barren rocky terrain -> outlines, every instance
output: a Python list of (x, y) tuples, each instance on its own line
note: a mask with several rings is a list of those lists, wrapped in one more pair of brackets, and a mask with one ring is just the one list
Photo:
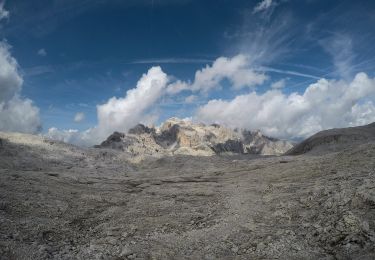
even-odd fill
[[(371, 135), (361, 138), (367, 130), (357, 128), (348, 131), (355, 132), (342, 146), (340, 138), (328, 138), (333, 132), (325, 132), (323, 142), (320, 136), (303, 144), (307, 149), (299, 149), (287, 156), (265, 156), (245, 154), (239, 155), (191, 156), (177, 155), (158, 158), (148, 158), (138, 163), (130, 162), (123, 151), (108, 149), (83, 149), (37, 136), (9, 133), (0, 133), (0, 259), (375, 259), (375, 140)], [(325, 149), (334, 145), (336, 149)], [(322, 144), (324, 152), (319, 152)]]

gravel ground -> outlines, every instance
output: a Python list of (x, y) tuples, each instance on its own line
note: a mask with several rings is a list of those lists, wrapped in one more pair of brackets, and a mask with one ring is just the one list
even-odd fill
[(375, 143), (370, 142), (328, 154), (272, 157), (236, 156), (192, 157), (175, 156), (157, 159), (147, 159), (140, 163), (131, 163), (119, 152), (97, 149), (83, 149), (33, 136), (0, 133), (0, 259), (375, 259)]

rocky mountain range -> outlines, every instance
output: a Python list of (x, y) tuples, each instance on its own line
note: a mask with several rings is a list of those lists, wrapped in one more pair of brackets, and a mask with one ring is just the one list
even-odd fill
[(124, 151), (134, 157), (154, 156), (177, 155), (209, 156), (217, 154), (229, 153), (238, 154), (281, 155), (293, 147), (292, 143), (263, 135), (260, 131), (252, 131), (244, 129), (232, 129), (216, 124), (209, 125), (192, 123), (191, 121), (183, 120), (176, 118), (170, 118), (163, 123), (160, 127), (149, 127), (139, 124), (132, 128), (126, 133), (115, 132), (99, 145), (95, 148), (111, 148)]

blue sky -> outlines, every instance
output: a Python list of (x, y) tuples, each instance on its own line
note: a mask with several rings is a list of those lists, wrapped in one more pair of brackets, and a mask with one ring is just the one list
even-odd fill
[[(310, 85), (322, 79), (344, 81), (350, 85), (358, 73), (365, 73), (370, 81), (374, 77), (375, 61), (375, 1), (323, 0), (235, 0), (131, 0), (127, 1), (75, 0), (34, 1), (15, 0), (3, 2), (2, 7), (9, 14), (1, 20), (0, 38), (8, 44), (9, 54), (18, 62), (18, 72), (23, 81), (20, 97), (31, 99), (38, 109), (43, 134), (53, 127), (61, 130), (76, 129), (81, 132), (94, 127), (99, 123), (97, 105), (106, 104), (111, 97), (124, 98), (128, 90), (135, 88), (142, 75), (155, 66), (159, 66), (171, 81), (190, 82), (193, 89), (195, 72), (211, 65), (220, 57), (234, 58), (237, 54), (247, 56), (246, 67), (267, 78), (256, 83), (246, 83), (244, 87), (233, 87), (233, 78), (225, 75), (208, 91), (198, 87), (195, 91), (185, 90), (172, 95), (161, 95), (142, 111), (141, 121), (158, 123), (171, 116), (192, 117), (208, 122), (215, 121), (212, 115), (202, 114), (210, 100), (230, 102), (241, 96), (255, 92), (260, 96), (276, 87), (286, 97), (297, 91), (301, 96)], [(353, 107), (336, 116), (351, 117), (333, 125), (321, 123), (317, 130), (329, 127), (351, 125), (372, 120), (373, 114), (362, 107), (361, 120), (353, 120)], [(240, 126), (263, 129), (270, 134), (275, 134), (271, 127), (258, 123), (236, 123)], [(371, 92), (354, 101), (359, 104), (373, 101)], [(292, 132), (286, 130), (280, 137), (292, 137)], [(230, 124), (234, 122), (224, 117), (217, 121)], [(83, 113), (82, 120), (74, 121), (76, 113)], [(114, 130), (124, 130), (131, 126), (124, 126)], [(309, 112), (308, 118), (317, 118)], [(318, 122), (332, 121), (324, 118)], [(153, 114), (152, 119), (148, 119), (148, 114)], [(250, 115), (258, 112), (249, 110)], [(303, 136), (302, 129), (297, 136)]]

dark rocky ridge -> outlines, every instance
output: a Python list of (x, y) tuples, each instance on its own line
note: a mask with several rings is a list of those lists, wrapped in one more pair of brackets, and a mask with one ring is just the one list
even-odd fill
[(348, 147), (348, 145), (352, 146), (370, 142), (375, 140), (375, 123), (371, 123), (371, 124), (363, 126), (344, 128), (337, 129), (333, 129), (322, 131), (312, 136), (298, 144), (286, 153), (286, 155), (298, 155), (306, 153), (315, 153), (319, 154), (343, 150)]
[(137, 124), (136, 126), (130, 129), (129, 129), (128, 133), (131, 134), (155, 134), (155, 130), (154, 128), (150, 128), (142, 124)]
[[(242, 141), (238, 140), (228, 140), (224, 142), (226, 143), (220, 143), (213, 146), (212, 148), (216, 154), (220, 154), (225, 152), (229, 152), (241, 154), (244, 154), (245, 152), (244, 150)], [(256, 153), (251, 153), (254, 154), (258, 154)], [(252, 152), (248, 152), (246, 153), (250, 153)]]
[(178, 141), (178, 134), (180, 130), (180, 126), (177, 124), (173, 124), (172, 126), (164, 130), (159, 134), (154, 133), (153, 137), (157, 144), (163, 147), (163, 148), (167, 148), (172, 145)]

